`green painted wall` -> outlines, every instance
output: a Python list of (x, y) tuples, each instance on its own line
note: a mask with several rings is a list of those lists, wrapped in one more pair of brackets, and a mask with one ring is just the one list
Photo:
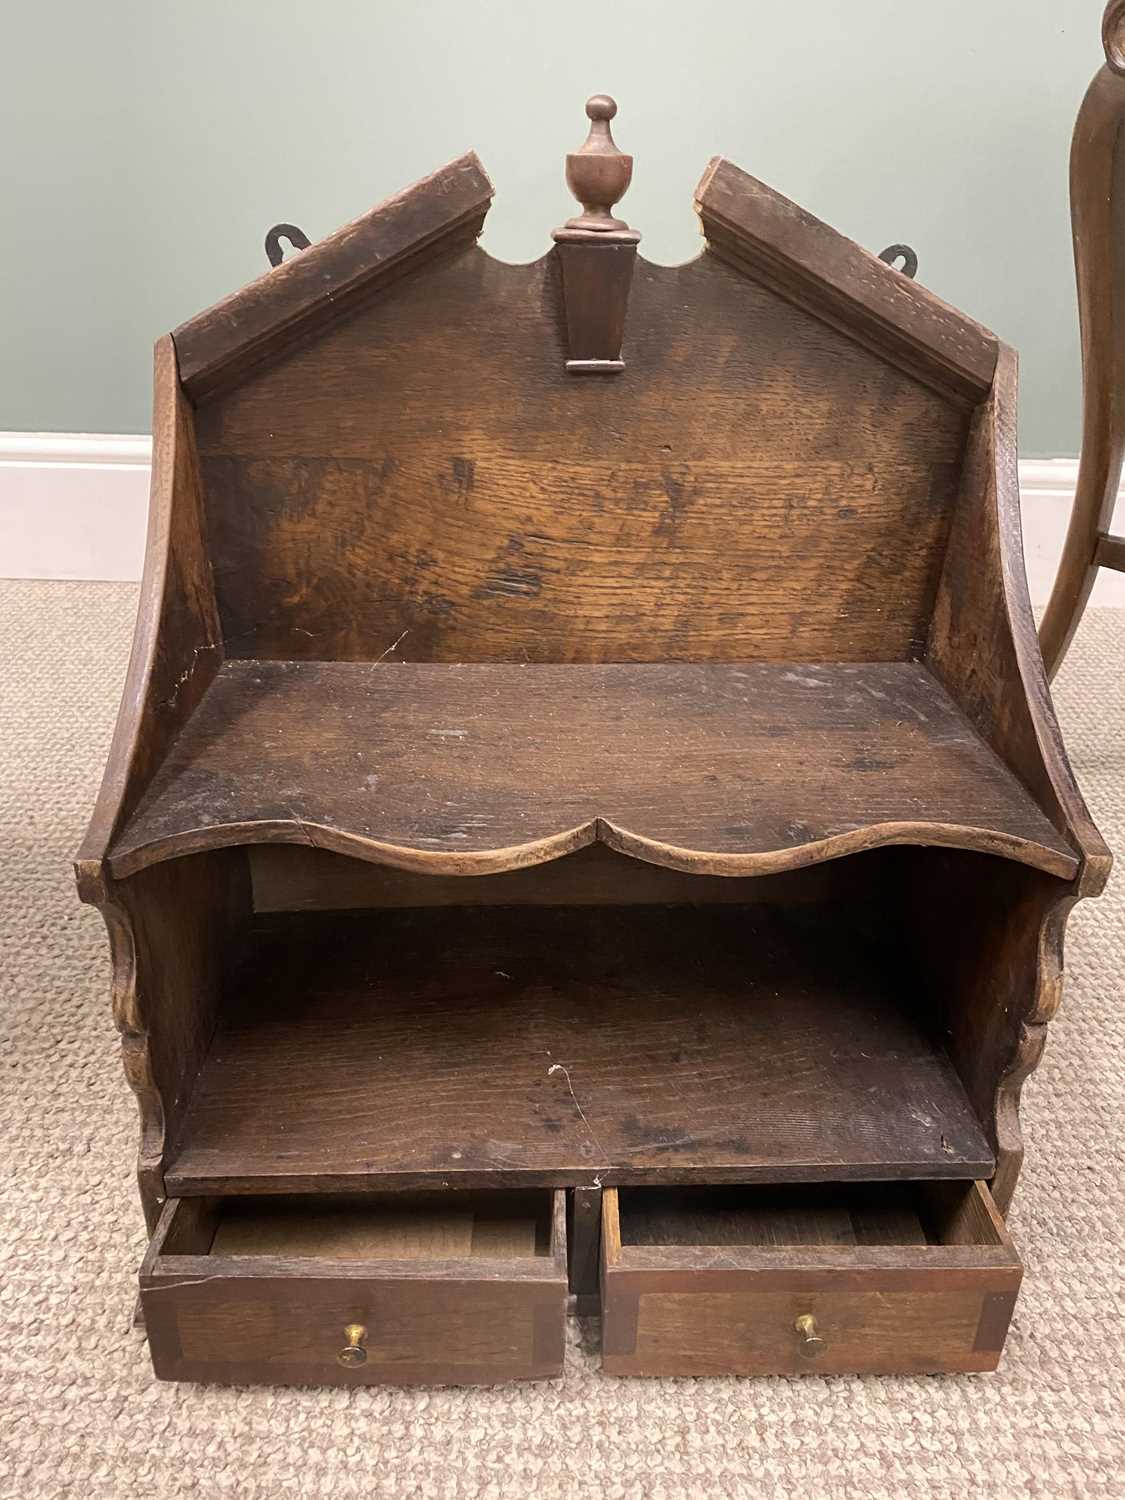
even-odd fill
[(584, 97), (603, 89), (619, 98), (618, 141), (637, 161), (626, 211), (652, 260), (687, 259), (699, 244), (690, 193), (710, 155), (721, 152), (874, 250), (903, 238), (919, 249), (922, 281), (1017, 345), (1023, 356), (1022, 449), (1029, 457), (1075, 453), (1079, 442), (1079, 376), (1066, 191), (1068, 140), (1081, 95), (1100, 60), (1100, 0), (570, 0), (224, 0), (44, 0), (7, 13), (5, 82), (0, 94), (0, 429), (147, 431), (151, 340), (263, 270), (262, 234), (273, 221), (291, 219), (315, 238), (469, 147), (477, 148), (498, 189), (483, 243), (501, 259), (531, 260), (549, 246), (548, 231), (570, 212), (561, 158), (582, 139)]

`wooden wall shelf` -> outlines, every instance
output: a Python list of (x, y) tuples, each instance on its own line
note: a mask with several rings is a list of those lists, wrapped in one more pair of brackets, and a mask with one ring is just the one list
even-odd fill
[(622, 1373), (992, 1369), (1000, 1356), (1021, 1270), (1003, 1221), (1023, 1160), (1018, 1101), (1060, 999), (1064, 921), (1075, 900), (1101, 890), (1110, 862), (1069, 769), (1042, 668), (1020, 556), (1013, 354), (995, 336), (725, 160), (710, 164), (695, 195), (705, 245), (688, 266), (652, 266), (615, 210), (632, 170), (609, 130), (614, 101), (596, 95), (567, 179), (581, 204), (541, 261), (507, 267), (475, 246), (493, 188), (471, 152), (277, 267), (157, 344), (151, 525), (135, 644), (107, 771), (76, 874), (111, 934), (114, 1012), (142, 1119), (138, 1177), (150, 1235), (140, 1294), (157, 1374), (172, 1379), (356, 1382), (490, 1381), (560, 1373), (567, 1306), (603, 1312), (605, 1369)]

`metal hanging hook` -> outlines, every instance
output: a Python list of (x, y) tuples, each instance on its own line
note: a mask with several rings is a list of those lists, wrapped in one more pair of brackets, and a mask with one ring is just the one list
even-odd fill
[(918, 269), (918, 257), (913, 248), (905, 244), (893, 244), (882, 251), (878, 258), (885, 263), (893, 267), (896, 260), (902, 259), (903, 265), (897, 268), (909, 279), (915, 279)]
[(299, 227), (288, 223), (280, 223), (273, 226), (268, 232), (265, 238), (265, 249), (270, 265), (275, 268), (282, 264), (284, 258), (280, 240), (287, 239), (294, 250), (302, 251), (310, 247), (311, 241)]

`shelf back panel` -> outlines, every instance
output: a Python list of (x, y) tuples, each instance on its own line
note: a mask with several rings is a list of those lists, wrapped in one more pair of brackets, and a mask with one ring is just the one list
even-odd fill
[(637, 264), (621, 375), (578, 377), (565, 373), (554, 257), (524, 266), (506, 266), (473, 247), (400, 280), (313, 342), (294, 349), (198, 406), (197, 421), (211, 556), (228, 657), (456, 662), (870, 661), (915, 659), (923, 650), (963, 458), (969, 412), (709, 252), (679, 268)]

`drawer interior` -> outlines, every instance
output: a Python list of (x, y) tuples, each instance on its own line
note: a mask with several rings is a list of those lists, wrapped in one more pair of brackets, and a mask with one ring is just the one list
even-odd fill
[(621, 1188), (617, 1194), (620, 1246), (809, 1247), (1008, 1245), (1007, 1234), (983, 1187), (973, 1181), (834, 1183), (749, 1187)]
[(190, 1255), (275, 1257), (335, 1261), (481, 1259), (515, 1260), (552, 1257), (552, 1195), (550, 1191), (440, 1192), (210, 1197), (182, 1200), (161, 1248), (162, 1256)]

